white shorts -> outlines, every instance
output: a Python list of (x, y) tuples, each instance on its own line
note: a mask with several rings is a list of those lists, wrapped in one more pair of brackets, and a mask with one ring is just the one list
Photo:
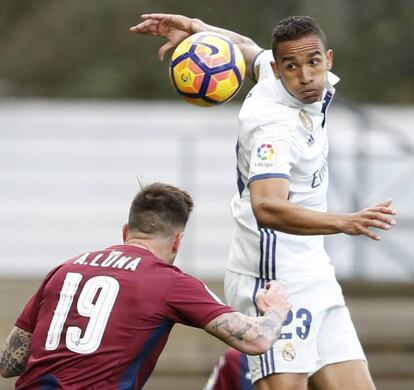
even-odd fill
[[(348, 310), (345, 305), (341, 289), (336, 280), (333, 270), (289, 281), (278, 280), (288, 290), (289, 298), (292, 308), (283, 326), (281, 335), (272, 348), (265, 354), (257, 356), (248, 356), (249, 366), (252, 382), (275, 373), (305, 373), (311, 375), (327, 364), (350, 360), (366, 360), (365, 356), (355, 330)], [(266, 284), (265, 280), (232, 272), (226, 270), (225, 283), (225, 291), (227, 303), (243, 313), (252, 316), (259, 315), (254, 301), (258, 290)]]

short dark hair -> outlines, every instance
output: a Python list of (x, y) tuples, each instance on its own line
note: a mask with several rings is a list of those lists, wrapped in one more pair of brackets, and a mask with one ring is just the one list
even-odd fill
[(326, 50), (327, 48), (327, 40), (325, 34), (319, 26), (314, 20), (314, 19), (308, 16), (289, 16), (280, 21), (274, 28), (272, 34), (272, 50), (274, 58), (276, 59), (277, 47), (280, 42), (283, 42), (300, 39), (302, 37), (310, 35), (317, 35), (321, 40)]
[(186, 192), (174, 186), (162, 183), (154, 183), (144, 187), (134, 198), (130, 207), (128, 222), (128, 230), (164, 236), (171, 235), (178, 228), (184, 230), (190, 214), (193, 208), (193, 201), (190, 195)]

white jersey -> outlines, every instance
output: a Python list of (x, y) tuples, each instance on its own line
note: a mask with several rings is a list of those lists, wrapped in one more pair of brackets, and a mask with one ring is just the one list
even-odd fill
[(322, 212), (327, 211), (326, 196), (328, 184), (328, 144), (326, 124), (326, 112), (335, 90), (333, 86), (339, 80), (333, 73), (328, 73), (327, 87), (323, 93), (323, 100), (312, 104), (304, 104), (289, 94), (280, 81), (274, 77), (270, 64), (273, 58), (270, 50), (261, 53), (257, 58), (254, 65), (255, 74), (260, 76), (258, 82), (247, 96), (239, 114), (240, 130), (237, 147), (238, 191), (231, 203), (231, 210), (236, 223), (229, 259), (228, 270), (235, 272), (269, 280), (274, 279), (291, 279), (319, 271), (323, 268), (331, 268), (329, 258), (324, 249), (323, 236), (293, 235), (258, 227), (251, 208), (249, 186), (252, 181), (270, 178), (287, 178), (290, 182), (289, 201), (303, 207)]

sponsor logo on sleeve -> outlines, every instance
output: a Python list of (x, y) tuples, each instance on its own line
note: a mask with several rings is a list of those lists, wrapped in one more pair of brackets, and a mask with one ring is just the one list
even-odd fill
[(264, 143), (259, 146), (258, 146), (256, 150), (255, 167), (273, 167), (276, 153), (276, 151), (275, 147), (271, 144), (268, 143)]

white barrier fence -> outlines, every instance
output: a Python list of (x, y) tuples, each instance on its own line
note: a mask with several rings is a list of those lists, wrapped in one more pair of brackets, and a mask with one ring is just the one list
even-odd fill
[[(177, 264), (186, 271), (204, 278), (221, 278), (224, 272), (232, 227), (228, 204), (236, 189), (235, 146), (237, 135), (237, 104), (211, 109), (194, 108), (183, 103), (103, 102), (60, 102), (46, 101), (0, 102), (0, 276), (40, 276), (57, 264), (79, 253), (121, 242), (121, 228), (127, 217), (129, 203), (139, 187), (137, 177), (145, 184), (155, 181), (165, 181), (189, 190), (195, 198), (196, 208), (189, 224)], [(340, 278), (358, 277), (379, 279), (414, 280), (414, 257), (411, 252), (411, 241), (414, 236), (414, 180), (412, 176), (414, 165), (414, 136), (410, 128), (414, 118), (414, 108), (394, 107), (365, 107), (359, 112), (337, 103), (329, 111), (330, 157), (330, 210), (352, 211), (392, 197), (399, 213), (397, 226), (393, 231), (382, 234), (383, 239), (379, 244), (364, 238), (337, 236), (327, 238), (327, 246)]]

